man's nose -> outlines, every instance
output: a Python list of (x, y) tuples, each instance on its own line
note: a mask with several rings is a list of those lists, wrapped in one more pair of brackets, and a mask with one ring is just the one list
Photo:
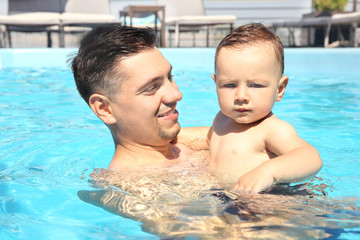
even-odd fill
[(179, 101), (182, 99), (182, 94), (179, 90), (177, 85), (173, 79), (171, 82), (169, 80), (165, 85), (165, 89), (163, 96), (163, 102), (166, 103), (178, 102)]
[(239, 86), (236, 90), (235, 97), (235, 102), (247, 102), (249, 101), (249, 97), (248, 93), (247, 88), (243, 86)]

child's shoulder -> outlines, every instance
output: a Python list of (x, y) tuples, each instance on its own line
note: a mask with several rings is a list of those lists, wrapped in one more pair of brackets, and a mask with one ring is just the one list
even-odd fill
[(281, 132), (294, 131), (295, 129), (291, 124), (286, 121), (280, 119), (276, 116), (273, 114), (272, 114), (262, 121), (262, 125), (271, 131), (277, 131), (279, 134), (280, 130)]

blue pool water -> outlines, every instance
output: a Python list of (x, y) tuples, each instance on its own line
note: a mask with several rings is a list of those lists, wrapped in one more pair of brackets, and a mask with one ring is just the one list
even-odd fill
[[(79, 190), (92, 188), (88, 181), (88, 175), (95, 168), (106, 168), (113, 154), (113, 142), (108, 130), (94, 115), (77, 93), (71, 73), (66, 64), (67, 55), (77, 49), (2, 49), (0, 55), (0, 239), (159, 239), (157, 237), (141, 230), (141, 223), (115, 215), (81, 201), (76, 194)], [(322, 156), (324, 167), (317, 175), (316, 184), (323, 185), (329, 201), (344, 201), (359, 206), (360, 192), (360, 155), (359, 151), (360, 139), (360, 49), (285, 49), (285, 73), (291, 78), (283, 100), (275, 105), (274, 112), (278, 117), (291, 123), (297, 130), (300, 136), (316, 147)], [(183, 94), (183, 99), (179, 104), (180, 120), (181, 126), (211, 125), (213, 117), (219, 109), (216, 98), (215, 87), (212, 80), (214, 49), (162, 49), (163, 54), (173, 65), (175, 80)], [(344, 239), (360, 239), (360, 211), (354, 210), (350, 220), (340, 220), (346, 215), (328, 215), (328, 222), (340, 221), (338, 233), (333, 237)], [(351, 221), (351, 227), (344, 224)]]

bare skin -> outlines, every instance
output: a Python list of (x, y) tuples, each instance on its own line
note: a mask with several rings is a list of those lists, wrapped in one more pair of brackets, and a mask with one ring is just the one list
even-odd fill
[[(232, 126), (235, 123), (229, 124), (227, 128), (219, 128), (214, 127), (211, 138), (211, 150), (220, 155), (213, 156), (211, 163), (211, 167), (221, 176), (225, 175), (235, 180), (239, 179), (233, 189), (248, 192), (258, 192), (266, 189), (275, 183), (300, 181), (317, 173), (304, 162), (317, 157), (317, 151), (297, 135), (295, 129), (289, 124), (277, 118), (272, 114), (259, 122), (252, 124)], [(219, 126), (219, 118), (228, 119), (220, 113), (216, 117), (214, 126)], [(288, 142), (288, 145), (281, 144), (282, 140)], [(272, 145), (268, 143), (275, 143)]]
[(222, 48), (219, 53), (216, 65), (216, 72), (213, 76), (217, 89), (219, 103), (221, 110), (215, 118), (209, 135), (210, 143), (210, 166), (221, 175), (239, 178), (233, 190), (248, 192), (259, 192), (266, 189), (275, 183), (301, 181), (314, 175), (321, 169), (322, 162), (317, 150), (298, 136), (295, 129), (288, 123), (277, 118), (271, 111), (274, 104), (282, 99), (288, 80), (288, 76), (281, 76), (280, 64), (270, 43), (260, 43), (241, 48)]
[(192, 150), (180, 143), (175, 144), (171, 142), (176, 136), (180, 130), (180, 126), (178, 122), (178, 113), (176, 109), (177, 102), (181, 100), (182, 95), (172, 77), (171, 72), (172, 68), (170, 64), (162, 55), (158, 49), (154, 48), (153, 50), (145, 51), (133, 56), (127, 58), (118, 63), (118, 68), (123, 70), (122, 74), (128, 77), (121, 79), (122, 83), (118, 95), (114, 100), (97, 93), (93, 94), (90, 98), (90, 106), (94, 112), (109, 128), (113, 136), (115, 144), (115, 153), (111, 162), (108, 168), (114, 171), (125, 171), (141, 167), (154, 165), (159, 167), (169, 165), (176, 164), (192, 155)]

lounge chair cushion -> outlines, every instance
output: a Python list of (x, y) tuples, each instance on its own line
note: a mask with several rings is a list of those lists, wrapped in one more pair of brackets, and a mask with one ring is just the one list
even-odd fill
[(96, 14), (76, 13), (68, 13), (66, 12), (62, 14), (60, 19), (62, 24), (68, 25), (71, 24), (86, 24), (103, 23), (107, 23), (118, 22), (118, 21), (113, 15), (107, 14)]
[(18, 26), (44, 26), (59, 25), (60, 23), (60, 15), (59, 13), (51, 12), (34, 12), (30, 13), (26, 13), (10, 15), (0, 15), (0, 24)]

